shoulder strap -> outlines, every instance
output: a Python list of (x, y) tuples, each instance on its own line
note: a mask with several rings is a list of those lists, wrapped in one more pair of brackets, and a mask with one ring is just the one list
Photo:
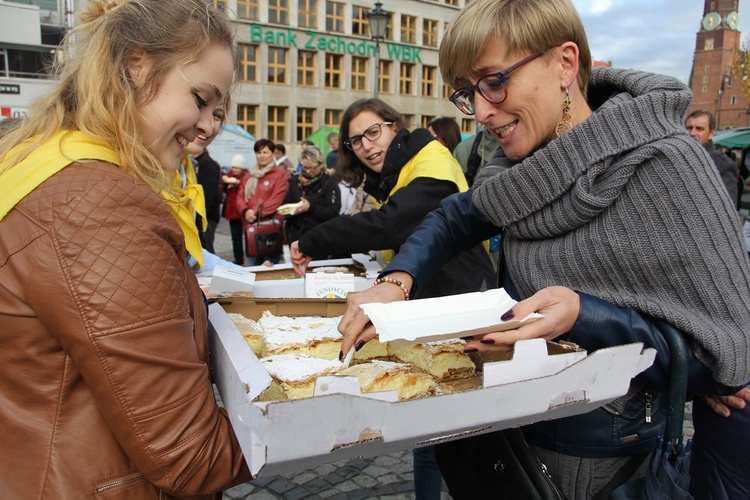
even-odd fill
[(483, 129), (477, 133), (472, 145), (471, 151), (467, 163), (467, 170), (465, 176), (470, 187), (472, 185), (482, 160), (481, 154), (479, 153), (479, 149), (483, 136)]

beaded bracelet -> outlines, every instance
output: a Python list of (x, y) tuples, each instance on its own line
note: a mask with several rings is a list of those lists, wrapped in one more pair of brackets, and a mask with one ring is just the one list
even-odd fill
[(410, 296), (409, 292), (402, 282), (392, 278), (385, 277), (381, 278), (377, 278), (372, 285), (375, 286), (384, 283), (389, 283), (398, 286), (402, 291), (404, 295), (405, 300), (409, 300)]

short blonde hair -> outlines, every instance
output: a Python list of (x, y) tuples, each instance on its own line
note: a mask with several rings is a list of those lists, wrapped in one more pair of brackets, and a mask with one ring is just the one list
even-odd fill
[[(234, 33), (226, 16), (204, 0), (89, 0), (80, 14), (80, 23), (66, 36), (64, 58), (56, 63), (57, 84), (51, 92), (35, 102), (23, 124), (6, 135), (0, 143), (0, 161), (15, 144), (30, 140), (30, 146), (19, 156), (19, 162), (39, 144), (61, 130), (79, 130), (104, 141), (119, 153), (123, 170), (158, 190), (171, 188), (172, 176), (147, 149), (142, 139), (138, 101), (152, 99), (166, 74), (174, 68), (196, 60), (211, 43), (224, 44), (232, 50), (236, 72), (239, 65), (239, 54), (234, 39)], [(136, 89), (127, 70), (128, 58), (140, 49), (152, 58), (153, 64), (142, 88)]]
[(580, 90), (585, 97), (592, 66), (591, 55), (583, 24), (575, 8), (569, 0), (472, 0), (449, 24), (439, 50), (439, 66), (444, 81), (456, 89), (464, 85), (464, 79), (470, 72), (489, 40), (495, 37), (502, 38), (508, 45), (508, 51), (545, 52), (568, 41), (576, 43), (579, 49), (579, 70), (577, 79)]
[(318, 147), (314, 146), (308, 146), (301, 152), (300, 160), (305, 159), (317, 165), (324, 163), (325, 159), (322, 152)]

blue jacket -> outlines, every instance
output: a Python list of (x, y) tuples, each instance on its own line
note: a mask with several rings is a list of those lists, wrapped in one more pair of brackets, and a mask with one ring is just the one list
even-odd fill
[[(560, 338), (575, 343), (590, 352), (601, 348), (637, 342), (642, 342), (645, 348), (655, 348), (657, 353), (654, 365), (634, 379), (628, 395), (586, 414), (533, 424), (523, 428), (528, 441), (543, 448), (570, 455), (589, 458), (623, 456), (649, 452), (654, 449), (664, 429), (669, 375), (669, 350), (666, 342), (657, 328), (649, 318), (632, 309), (619, 307), (590, 295), (579, 292), (581, 304), (579, 316), (572, 330)], [(413, 295), (417, 294), (422, 283), (429, 283), (436, 271), (455, 253), (497, 234), (499, 230), (472, 204), (471, 191), (450, 196), (442, 202), (440, 208), (430, 213), (408, 239), (383, 274), (395, 271), (405, 271), (414, 277)], [(688, 392), (693, 393), (730, 394), (739, 390), (716, 383), (709, 369), (693, 356), (689, 363)], [(501, 260), (499, 282), (514, 299), (519, 300), (515, 287), (503, 270), (505, 265)], [(652, 422), (646, 423), (646, 402), (651, 404)]]

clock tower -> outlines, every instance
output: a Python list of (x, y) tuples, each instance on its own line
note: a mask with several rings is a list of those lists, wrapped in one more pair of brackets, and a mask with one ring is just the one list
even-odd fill
[(697, 36), (692, 70), (689, 85), (693, 93), (693, 98), (688, 113), (698, 109), (710, 111), (715, 116), (717, 130), (747, 126), (750, 125), (750, 110), (747, 99), (736, 82), (738, 77), (732, 73), (732, 64), (736, 53), (740, 50), (741, 34), (737, 29), (738, 23), (738, 8), (739, 0), (705, 0), (703, 16)]

